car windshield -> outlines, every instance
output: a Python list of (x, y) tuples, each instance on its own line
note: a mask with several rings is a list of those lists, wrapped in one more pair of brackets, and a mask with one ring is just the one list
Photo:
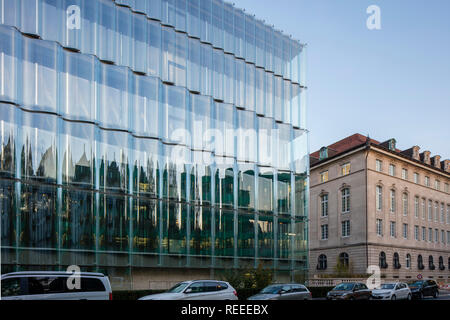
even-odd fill
[(260, 293), (263, 294), (278, 294), (278, 292), (284, 287), (280, 285), (276, 285), (278, 286), (269, 286), (263, 289)]
[(343, 283), (338, 285), (332, 290), (339, 291), (348, 291), (353, 290), (354, 284), (347, 283)]
[(421, 287), (423, 285), (423, 281), (415, 281), (417, 282), (410, 283), (409, 286), (412, 287)]
[(381, 287), (381, 289), (390, 290), (395, 288), (395, 284), (382, 284)]
[(188, 283), (182, 282), (177, 284), (173, 287), (166, 292), (168, 293), (179, 293), (183, 291), (188, 285)]

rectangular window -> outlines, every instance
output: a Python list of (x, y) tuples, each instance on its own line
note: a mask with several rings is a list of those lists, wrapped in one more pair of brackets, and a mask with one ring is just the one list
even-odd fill
[(431, 242), (433, 241), (433, 231), (431, 227), (430, 229), (429, 227), (428, 232), (429, 237), (428, 235), (428, 241)]
[(430, 178), (427, 176), (426, 176), (424, 181), (425, 185), (425, 186), (429, 187), (430, 185)]
[(403, 215), (406, 216), (408, 215), (408, 205), (409, 207), (408, 200), (408, 195), (407, 193), (403, 193), (402, 199), (403, 209)]
[(435, 189), (439, 191), (440, 191), (440, 181), (439, 180), (435, 180)]
[(435, 242), (438, 243), (439, 241), (439, 230), (437, 229), (435, 229)]
[(447, 193), (449, 193), (449, 184), (447, 183), (445, 183), (444, 187), (444, 191)]
[(342, 190), (342, 213), (346, 213), (350, 211), (350, 189), (346, 188)]
[(342, 237), (349, 237), (350, 235), (350, 220), (345, 220), (347, 221), (342, 221)]
[(323, 217), (327, 217), (328, 215), (328, 195), (326, 194), (321, 196), (321, 216)]
[(377, 219), (376, 222), (376, 232), (378, 236), (383, 236), (383, 220), (381, 219)]
[(426, 227), (422, 227), (422, 240), (425, 241), (426, 241)]
[(395, 165), (391, 164), (390, 163), (389, 170), (389, 175), (394, 176), (395, 176), (395, 169), (396, 169)]
[(449, 244), (450, 246), (450, 231), (447, 231), (447, 244)]
[(328, 181), (328, 171), (323, 171), (325, 172), (321, 172), (320, 175), (320, 182), (323, 183)]
[(428, 221), (432, 221), (432, 202), (430, 199), (428, 202)]
[(404, 239), (408, 239), (408, 224), (403, 224), (403, 237)]
[(435, 213), (434, 216), (435, 222), (438, 222), (439, 220), (439, 206), (438, 202), (435, 202), (435, 211), (434, 209)]
[(390, 223), (390, 233), (391, 237), (395, 238), (396, 236), (396, 222), (392, 221)]
[(447, 224), (450, 224), (450, 205), (448, 205), (447, 208)]
[(445, 223), (445, 218), (444, 209), (444, 205), (445, 204), (441, 203), (441, 207), (440, 220), (441, 223)]
[(418, 184), (419, 182), (419, 174), (418, 173), (414, 173), (414, 183)]
[(445, 234), (444, 230), (441, 230), (441, 243), (444, 244), (445, 244)]
[(321, 240), (327, 240), (328, 238), (328, 225), (321, 225)]
[(396, 208), (396, 194), (395, 190), (391, 190), (390, 193), (390, 212), (393, 213), (395, 212)]
[(419, 197), (417, 196), (415, 197), (414, 206), (415, 218), (418, 218), (419, 216)]
[(416, 225), (414, 229), (414, 236), (416, 241), (419, 241), (419, 226)]
[(402, 179), (407, 180), (408, 178), (408, 170), (403, 168), (402, 171)]
[(383, 206), (382, 199), (382, 188), (381, 186), (377, 186), (376, 189), (376, 207), (377, 211), (381, 211), (382, 209), (382, 204)]
[(341, 166), (341, 175), (344, 176), (349, 174), (350, 173), (351, 165), (350, 163), (347, 163)]
[(426, 218), (426, 200), (424, 199), (422, 199), (422, 220), (425, 220)]
[(382, 161), (377, 159), (376, 162), (376, 171), (381, 172), (382, 172)]

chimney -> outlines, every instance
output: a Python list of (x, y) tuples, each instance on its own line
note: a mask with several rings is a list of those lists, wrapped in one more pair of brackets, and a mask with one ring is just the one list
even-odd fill
[(450, 160), (447, 159), (441, 162), (442, 166), (442, 169), (447, 172), (450, 173)]
[(425, 163), (426, 164), (431, 165), (431, 161), (430, 158), (431, 152), (429, 151), (424, 151), (421, 155), (421, 161)]
[(420, 148), (419, 146), (415, 146), (411, 149), (413, 150), (412, 154), (412, 158), (416, 160), (420, 161)]
[(438, 155), (434, 155), (436, 156), (432, 157), (432, 165), (435, 167), (440, 169), (441, 165), (440, 167), (440, 158), (442, 158)]

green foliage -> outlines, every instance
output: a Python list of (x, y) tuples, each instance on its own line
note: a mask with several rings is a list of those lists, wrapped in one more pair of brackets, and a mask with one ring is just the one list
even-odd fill
[(348, 278), (352, 277), (353, 271), (352, 273), (353, 267), (352, 261), (349, 262), (348, 265), (344, 263), (338, 258), (337, 261), (336, 265), (334, 268), (335, 276), (339, 278)]
[(255, 269), (251, 268), (231, 269), (226, 270), (222, 272), (221, 276), (222, 280), (229, 282), (235, 289), (261, 289), (267, 286), (272, 283), (273, 279), (273, 273), (271, 269), (263, 268), (261, 264)]

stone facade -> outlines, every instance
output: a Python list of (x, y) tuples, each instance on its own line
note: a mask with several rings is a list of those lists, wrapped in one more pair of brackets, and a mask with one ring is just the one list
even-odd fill
[[(414, 279), (420, 274), (426, 278), (432, 278), (446, 282), (450, 282), (450, 190), (450, 172), (439, 156), (419, 155), (419, 147), (414, 147), (403, 152), (395, 148), (395, 139), (382, 143), (358, 135), (360, 140), (356, 141), (354, 136), (347, 138), (352, 141), (344, 143), (345, 139), (329, 147), (332, 151), (332, 156), (319, 159), (313, 157), (319, 153), (311, 154), (310, 207), (310, 278), (324, 274), (334, 274), (336, 264), (341, 254), (347, 253), (352, 274), (365, 274), (369, 265), (380, 266), (380, 255), (386, 257), (386, 266), (380, 270), (385, 278)], [(342, 205), (345, 200), (343, 189), (349, 189), (349, 209)], [(346, 219), (350, 221), (350, 234), (345, 236), (343, 223)], [(320, 255), (326, 255), (326, 269), (319, 260)], [(422, 256), (423, 268), (419, 268), (418, 255)], [(394, 261), (398, 255), (396, 268)]]

